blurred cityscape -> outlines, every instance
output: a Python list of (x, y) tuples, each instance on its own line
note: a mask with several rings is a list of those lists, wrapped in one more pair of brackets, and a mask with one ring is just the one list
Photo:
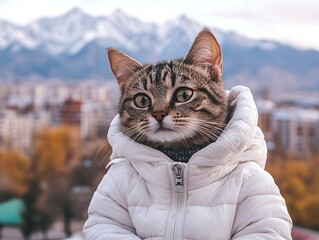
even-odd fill
[[(106, 63), (105, 49), (111, 47), (117, 48), (142, 62), (155, 62), (162, 59), (172, 59), (185, 56), (195, 36), (203, 29), (204, 25), (187, 14), (179, 16), (164, 23), (148, 22), (119, 9), (108, 15), (98, 16), (90, 14), (75, 6), (62, 15), (46, 16), (20, 26), (12, 22), (0, 19), (0, 239), (83, 239), (82, 226), (87, 217), (87, 208), (93, 193), (104, 174), (111, 152), (106, 136), (110, 122), (117, 112), (118, 86), (112, 79), (112, 74)], [(227, 90), (235, 85), (246, 85), (253, 91), (259, 114), (259, 125), (263, 130), (269, 151), (266, 169), (274, 178), (285, 200), (294, 223), (293, 240), (319, 240), (319, 51), (312, 49), (303, 49), (286, 43), (265, 39), (252, 39), (240, 33), (240, 24), (235, 23), (236, 32), (222, 30), (212, 26), (208, 26), (222, 45), (225, 82)], [(259, 18), (264, 21), (265, 17), (253, 17), (257, 12), (249, 10), (249, 14), (240, 14), (241, 18), (245, 15), (250, 16), (249, 22), (258, 26), (258, 31), (249, 28), (249, 32), (262, 32), (267, 30), (256, 23)], [(274, 18), (276, 12), (272, 7), (269, 15), (260, 1), (261, 12)], [(185, 4), (173, 7), (173, 2), (169, 8), (178, 14)], [(144, 13), (154, 12), (154, 5), (147, 11), (147, 4), (142, 4)], [(205, 8), (212, 17), (213, 7), (207, 3)], [(301, 29), (293, 27), (293, 33), (305, 30), (301, 23)], [(287, 26), (285, 31), (276, 32), (278, 36), (288, 32)], [(294, 6), (291, 2), (283, 9), (287, 9)], [(23, 12), (31, 13), (40, 6)], [(205, 21), (205, 26), (218, 23)], [(269, 28), (274, 31), (276, 23)], [(239, 5), (226, 3), (232, 5), (239, 9)], [(295, 37), (305, 36), (304, 32)], [(298, 14), (303, 12), (298, 6)], [(233, 20), (236, 14), (230, 14)], [(242, 7), (247, 11), (247, 4)], [(273, 21), (266, 21), (268, 26)], [(106, 1), (107, 9), (110, 3)], [(93, 6), (98, 3), (88, 3)]]
[[(0, 92), (0, 227), (3, 239), (22, 239), (23, 237), (59, 239), (70, 237), (81, 240), (81, 231), (90, 199), (105, 170), (111, 151), (106, 139), (107, 127), (117, 111), (118, 86), (114, 83), (94, 81), (72, 82), (63, 83), (57, 80), (45, 81), (1, 83)], [(254, 94), (259, 114), (259, 124), (265, 135), (269, 151), (267, 169), (273, 176), (287, 202), (288, 208), (296, 226), (293, 231), (294, 239), (318, 239), (319, 221), (318, 207), (319, 203), (319, 94), (296, 94), (285, 97), (274, 97), (269, 89), (264, 89)], [(24, 215), (12, 217), (13, 212), (23, 208)], [(1, 210), (11, 211), (11, 218), (1, 219), (6, 212)]]
[[(89, 201), (95, 189), (105, 172), (105, 168), (111, 152), (106, 140), (107, 129), (110, 122), (116, 113), (118, 86), (105, 82), (89, 81), (78, 83), (63, 83), (59, 81), (49, 81), (45, 82), (26, 82), (2, 83), (0, 89), (0, 240), (2, 228), (2, 239), (21, 239), (29, 237), (33, 239), (41, 239), (47, 235), (51, 239), (59, 239), (69, 237), (77, 232), (80, 239), (83, 222), (87, 217), (86, 213)], [(18, 231), (14, 226), (21, 227), (22, 231)], [(21, 207), (24, 213), (21, 217)]]
[(65, 124), (74, 127), (78, 128), (81, 139), (86, 140), (106, 137), (106, 126), (116, 113), (116, 103), (118, 88), (116, 83), (87, 81), (78, 83), (65, 83), (57, 81), (33, 82), (24, 82), (2, 83), (0, 90), (0, 143), (1, 147), (17, 148), (28, 154), (32, 146), (33, 134), (39, 132), (47, 127), (54, 127)]

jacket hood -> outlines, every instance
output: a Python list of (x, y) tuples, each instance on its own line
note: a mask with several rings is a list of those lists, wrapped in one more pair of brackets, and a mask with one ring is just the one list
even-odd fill
[[(227, 92), (230, 108), (232, 112), (231, 118), (223, 132), (217, 140), (194, 154), (187, 163), (199, 166), (208, 166), (215, 167), (227, 165), (238, 165), (240, 162), (253, 161), (264, 168), (266, 161), (267, 149), (263, 134), (257, 125), (258, 117), (257, 109), (250, 90), (246, 87), (240, 86), (236, 86)], [(170, 158), (160, 151), (134, 141), (121, 132), (120, 121), (119, 114), (112, 121), (108, 134), (108, 140), (112, 147), (113, 153), (110, 159), (123, 158), (133, 161), (144, 161), (148, 162), (165, 161), (174, 162)]]

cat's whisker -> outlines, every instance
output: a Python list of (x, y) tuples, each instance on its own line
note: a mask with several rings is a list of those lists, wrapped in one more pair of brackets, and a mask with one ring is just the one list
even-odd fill
[(222, 125), (213, 123), (206, 123), (208, 122), (204, 123), (206, 122), (194, 121), (190, 120), (189, 122), (188, 120), (188, 124), (192, 124), (198, 126), (202, 126), (208, 128), (208, 129), (211, 128), (220, 129), (218, 130), (223, 131), (226, 125)]
[(210, 129), (214, 129), (218, 130), (223, 131), (224, 127), (224, 126), (218, 124), (212, 123), (210, 124), (206, 122), (196, 121), (191, 120), (187, 122), (190, 124), (191, 124), (201, 127), (205, 128), (209, 130)]
[[(190, 144), (188, 140), (185, 136), (185, 133), (183, 131), (179, 130), (180, 135), (181, 134), (183, 141), (185, 144), (188, 149), (190, 146)], [(193, 138), (193, 135), (192, 136)]]
[(105, 145), (109, 144), (107, 140), (106, 140), (102, 142), (99, 147), (95, 155), (95, 159), (94, 157), (95, 161), (96, 161), (98, 155)]
[[(148, 124), (145, 124), (144, 126), (143, 124), (141, 128), (136, 127), (138, 126), (133, 126), (130, 128), (126, 129), (124, 133), (129, 137), (136, 142), (141, 143), (145, 141), (146, 140), (146, 136), (145, 131), (148, 127)], [(127, 149), (128, 153), (133, 145), (133, 144), (132, 143), (130, 147), (129, 145)]]
[(110, 143), (106, 140), (102, 142), (99, 147), (98, 150), (95, 155), (94, 160), (96, 162), (100, 153), (103, 149), (104, 148), (107, 146), (109, 146), (110, 149), (108, 151), (103, 158), (101, 162), (100, 160), (100, 166), (101, 166), (105, 159), (111, 155), (109, 154), (113, 151), (112, 150)]
[(187, 127), (187, 126), (189, 123), (187, 125), (183, 124), (179, 130), (179, 128), (175, 129), (178, 130), (179, 134), (182, 136), (183, 140), (187, 146), (190, 144), (189, 140), (192, 139), (191, 142), (198, 142), (198, 137), (200, 134), (200, 138), (204, 138), (205, 139), (204, 142), (209, 143), (216, 140), (219, 135), (221, 134), (222, 130), (222, 128), (219, 128), (214, 126), (208, 127), (207, 125), (201, 124), (196, 124), (196, 131), (192, 130), (194, 128), (190, 128), (189, 127), (190, 132), (188, 138), (185, 137), (185, 129), (189, 128)]
[(103, 158), (101, 162), (100, 161), (100, 166), (101, 166), (103, 162), (107, 159), (112, 151), (112, 149), (110, 149)]
[[(133, 126), (129, 128), (122, 132), (124, 133), (130, 138), (134, 141), (137, 142), (139, 142), (139, 138), (138, 140), (140, 134), (144, 134), (141, 132), (139, 132), (136, 126)], [(130, 143), (132, 144), (129, 144), (126, 148), (126, 152), (130, 152), (133, 146), (134, 146), (133, 142)]]
[(212, 133), (208, 134), (207, 131), (206, 131), (203, 129), (202, 129), (198, 131), (198, 134), (205, 138), (207, 140), (205, 141), (209, 143), (211, 138), (213, 138), (213, 140), (215, 140), (217, 135), (214, 133)]
[(146, 136), (145, 135), (143, 132), (137, 132), (137, 134), (132, 138), (137, 142), (142, 142), (143, 140), (143, 138), (144, 140)]
[[(193, 124), (197, 126), (197, 130), (191, 138), (194, 142), (195, 140), (195, 135), (200, 136), (205, 139), (205, 141), (208, 145), (212, 140), (216, 142), (217, 139), (223, 131), (225, 127), (227, 124), (222, 123), (218, 123), (211, 121), (207, 121), (199, 119), (189, 118), (184, 122), (189, 124)], [(222, 143), (226, 150), (227, 149), (231, 151), (235, 150), (236, 149), (232, 142), (229, 138), (223, 138), (226, 140)], [(188, 144), (189, 144), (189, 138), (187, 139), (186, 140), (183, 134), (183, 141)], [(178, 130), (181, 134), (182, 136), (182, 130)], [(185, 127), (185, 125), (182, 126)]]
[(210, 141), (209, 139), (213, 137), (214, 138), (215, 138), (214, 135), (216, 134), (212, 133), (214, 134), (207, 132), (207, 129), (205, 128), (200, 128), (197, 133), (199, 134), (197, 135), (201, 135), (204, 139), (205, 137), (205, 142), (210, 142)]
[[(199, 126), (199, 133), (203, 136), (209, 138), (213, 138), (214, 141), (219, 137), (222, 132), (223, 129), (221, 128), (216, 127), (210, 128), (206, 126)], [(230, 144), (231, 146), (231, 142), (229, 142)]]
[[(224, 137), (224, 141), (225, 140), (223, 144), (224, 147), (229, 150), (232, 151), (235, 149), (236, 149), (232, 142), (228, 137)], [(220, 131), (217, 132), (217, 134), (216, 134), (216, 130), (212, 129), (208, 130), (206, 130), (205, 129), (204, 134), (210, 134), (215, 137), (215, 139), (216, 141), (220, 134)]]
[(138, 131), (136, 128), (130, 128), (132, 129), (128, 129), (124, 132), (128, 137), (132, 138), (136, 133), (137, 135)]
[(217, 126), (223, 128), (227, 126), (227, 124), (214, 122), (210, 121), (201, 120), (197, 119), (189, 118), (184, 121), (187, 122), (188, 122), (196, 124), (202, 124), (206, 126), (209, 125), (213, 126)]
[[(194, 45), (183, 59), (178, 59), (170, 61), (163, 61), (153, 64), (142, 64), (117, 50), (108, 52), (112, 72), (117, 79), (121, 87), (120, 110), (122, 133), (134, 141), (157, 149), (164, 148), (168, 148), (171, 150), (188, 148), (192, 149), (204, 146), (216, 140), (224, 130), (226, 126), (225, 122), (228, 114), (227, 112), (228, 102), (223, 86), (220, 72), (213, 68), (212, 63), (206, 55), (198, 55), (198, 46)], [(155, 131), (152, 120), (162, 121), (162, 113), (170, 117), (173, 123), (162, 122), (164, 129), (158, 129)], [(173, 125), (169, 132), (165, 127), (166, 124)], [(226, 139), (224, 144), (228, 147), (232, 146)], [(131, 146), (125, 147), (125, 151), (129, 151)], [(157, 117), (149, 119), (152, 114)], [(185, 117), (184, 114), (189, 114), (189, 117)], [(122, 79), (130, 79), (130, 81), (125, 81)], [(206, 47), (205, 54), (208, 54)]]

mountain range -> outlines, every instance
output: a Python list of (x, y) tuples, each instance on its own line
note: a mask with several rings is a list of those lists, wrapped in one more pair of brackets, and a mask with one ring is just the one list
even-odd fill
[[(182, 58), (187, 52), (195, 36), (204, 26), (184, 15), (163, 24), (145, 22), (122, 11), (118, 10), (107, 16), (94, 17), (87, 14), (77, 7), (65, 14), (54, 18), (43, 18), (24, 26), (18, 26), (8, 22), (0, 20), (0, 81), (16, 79), (27, 80), (31, 78), (72, 80), (101, 79), (109, 80), (113, 78), (110, 71), (105, 53), (105, 49), (109, 47), (116, 47), (141, 62), (151, 63), (164, 59)], [(312, 50), (306, 50), (273, 41), (261, 41), (253, 40), (234, 32), (227, 32), (214, 28), (210, 28), (222, 45), (223, 53), (224, 77), (226, 87), (240, 84), (247, 85), (254, 89), (271, 88), (278, 91), (305, 90), (319, 90), (319, 52)]]

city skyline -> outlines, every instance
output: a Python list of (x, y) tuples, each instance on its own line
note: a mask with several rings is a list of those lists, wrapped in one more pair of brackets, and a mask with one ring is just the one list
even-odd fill
[[(116, 113), (116, 104), (117, 94), (114, 93), (114, 84), (104, 84), (100, 82), (93, 81), (65, 84), (61, 82), (49, 81), (41, 83), (31, 83), (22, 82), (18, 84), (14, 83), (5, 85), (1, 92), (0, 119), (0, 147), (17, 147), (20, 149), (28, 150), (32, 144), (32, 139), (33, 133), (47, 127), (54, 127), (67, 124), (68, 125), (77, 126), (82, 139), (92, 139), (98, 137), (105, 138), (106, 130), (108, 125), (113, 117)], [(305, 157), (310, 157), (312, 152), (318, 152), (318, 147), (319, 131), (318, 127), (319, 121), (319, 99), (318, 95), (298, 98), (296, 95), (293, 102), (290, 98), (272, 101), (269, 94), (255, 94), (257, 107), (259, 114), (259, 123), (265, 135), (265, 139), (269, 145), (269, 150), (281, 151), (288, 156)]]

